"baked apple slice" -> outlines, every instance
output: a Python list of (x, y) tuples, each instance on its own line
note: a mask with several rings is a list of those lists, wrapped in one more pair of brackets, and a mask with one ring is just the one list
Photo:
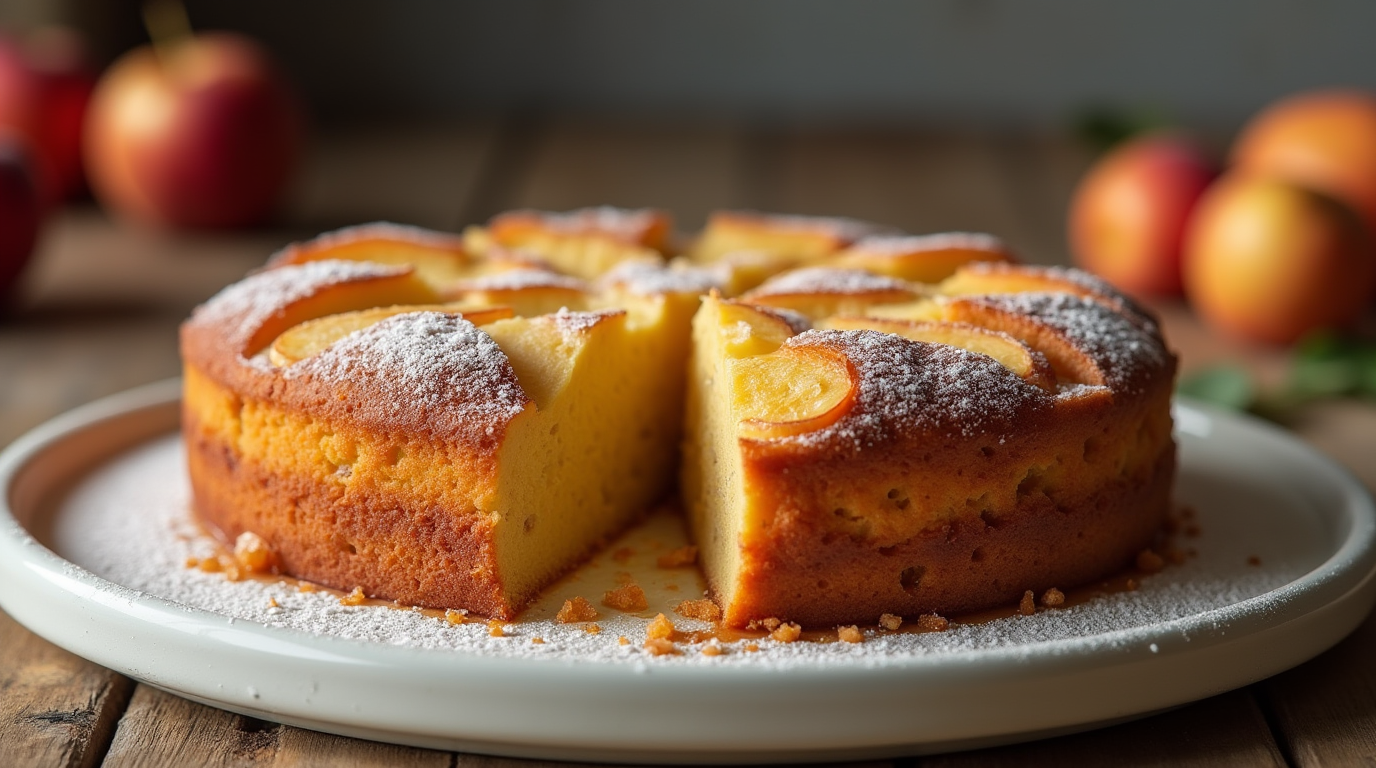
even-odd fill
[(804, 318), (774, 309), (750, 305), (730, 300), (717, 299), (709, 306), (717, 308), (723, 352), (728, 358), (739, 359), (772, 353), (778, 349), (787, 339), (809, 327)]
[[(276, 308), (254, 325), (241, 346), (241, 355), (251, 357), (261, 351), (288, 329), (312, 319), (373, 307), (403, 304), (427, 304), (435, 302), (437, 297), (433, 289), (408, 266), (389, 267), (385, 265), (330, 261), (292, 266), (287, 269), (314, 271), (324, 276), (339, 272), (339, 279), (325, 279)], [(276, 271), (263, 273), (265, 281)], [(290, 277), (282, 279), (283, 284), (290, 281)]]
[(741, 297), (745, 302), (793, 310), (815, 320), (838, 314), (864, 314), (868, 308), (876, 305), (912, 302), (920, 296), (919, 292), (913, 285), (901, 280), (861, 270), (848, 270), (823, 267), (806, 267), (777, 275)]
[[(1105, 372), (1084, 344), (1068, 335), (1064, 329), (1028, 313), (999, 305), (998, 297), (963, 297), (950, 300), (945, 306), (949, 319), (1004, 333), (1022, 341), (1045, 356), (1057, 378), (1063, 384), (1085, 384), (1099, 386), (1106, 385)], [(1097, 302), (1091, 297), (1073, 297), (1082, 306), (1094, 307)], [(1101, 306), (1099, 311), (1107, 313), (1107, 309)]]
[(573, 310), (585, 309), (589, 301), (590, 287), (582, 280), (546, 270), (518, 269), (465, 280), (454, 284), (442, 292), (444, 299), (476, 305), (509, 306), (520, 316), (533, 316), (555, 312), (562, 308)]
[(489, 252), (497, 248), (529, 253), (547, 261), (560, 271), (585, 278), (592, 278), (604, 273), (617, 264), (629, 260), (647, 260), (660, 261), (668, 250), (673, 227), (671, 218), (666, 212), (649, 209), (623, 209), (604, 206), (576, 210), (563, 213), (529, 210), (510, 211), (494, 217), (485, 228), (471, 227), (463, 236), (470, 247)]
[(749, 211), (717, 211), (712, 214), (703, 232), (690, 251), (691, 258), (698, 262), (715, 262), (730, 254), (745, 251), (762, 252), (778, 258), (780, 266), (809, 263), (842, 249), (862, 237), (887, 230), (876, 225), (846, 218), (767, 214)]
[(371, 326), (389, 317), (410, 312), (432, 311), (459, 315), (478, 326), (514, 316), (510, 307), (487, 307), (467, 309), (451, 304), (397, 305), (342, 313), (307, 321), (289, 329), (274, 340), (268, 352), (270, 362), (277, 367), (284, 367), (317, 354), (351, 333)]
[(746, 439), (765, 440), (794, 436), (818, 430), (834, 423), (852, 409), (858, 387), (857, 377), (849, 361), (840, 353), (816, 347), (785, 347), (771, 353), (735, 360), (730, 364), (733, 415), (739, 420), (740, 435)]
[(292, 244), (276, 254), (268, 261), (271, 267), (322, 260), (362, 261), (395, 265), (411, 265), (421, 278), (432, 285), (441, 286), (462, 278), (472, 272), (474, 262), (467, 254), (460, 237), (419, 228), (386, 223), (373, 223), (336, 230), (307, 241)]
[(1156, 324), (1151, 313), (1101, 279), (1084, 272), (1054, 267), (990, 263), (977, 263), (962, 266), (936, 288), (941, 295), (956, 296), (1028, 293), (1035, 292), (1066, 293), (1091, 299), (1125, 316), (1140, 328), (1152, 328)]
[(912, 236), (903, 235), (867, 237), (822, 262), (827, 266), (865, 270), (909, 281), (935, 283), (950, 277), (960, 267), (971, 262), (1017, 262), (1012, 252), (997, 238), (987, 234), (953, 232)]
[(989, 356), (1029, 383), (1048, 391), (1055, 391), (1057, 384), (1054, 372), (1046, 357), (1019, 340), (1005, 333), (963, 323), (934, 322), (863, 317), (837, 316), (822, 322), (819, 327), (840, 330), (857, 330), (866, 329), (900, 336), (917, 341), (949, 345)]

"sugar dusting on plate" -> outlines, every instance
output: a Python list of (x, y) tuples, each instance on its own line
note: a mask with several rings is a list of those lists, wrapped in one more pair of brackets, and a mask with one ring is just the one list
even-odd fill
[[(186, 566), (188, 559), (214, 556), (217, 545), (191, 519), (181, 439), (171, 435), (132, 449), (83, 477), (57, 511), (50, 544), (66, 559), (121, 586), (236, 621), (253, 621), (272, 628), (438, 652), (634, 665), (648, 669), (656, 665), (881, 666), (923, 659), (973, 659), (989, 651), (1071, 650), (1069, 641), (1087, 641), (1104, 649), (1140, 642), (1125, 631), (1198, 615), (1276, 590), (1314, 567), (1304, 557), (1287, 555), (1286, 541), (1249, 534), (1247, 520), (1216, 504), (1196, 502), (1204, 535), (1192, 541), (1200, 556), (1142, 580), (1138, 591), (1103, 595), (1074, 606), (972, 624), (956, 624), (943, 633), (889, 634), (867, 629), (864, 643), (779, 642), (767, 639), (722, 644), (723, 655), (704, 656), (702, 644), (678, 643), (678, 655), (655, 656), (644, 648), (649, 620), (662, 611), (683, 631), (709, 629), (710, 624), (674, 615), (673, 606), (702, 596), (703, 582), (694, 568), (658, 568), (657, 557), (685, 543), (681, 521), (668, 514), (656, 514), (550, 590), (517, 621), (502, 624), (504, 637), (493, 637), (485, 620), (454, 624), (432, 614), (385, 605), (346, 605), (331, 591), (302, 592), (294, 582), (269, 578), (235, 581)], [(602, 606), (602, 594), (630, 578), (645, 589), (650, 609), (634, 615)], [(598, 610), (598, 634), (590, 634), (586, 623), (560, 624), (554, 617), (565, 598), (582, 595)], [(756, 644), (759, 652), (746, 652), (746, 643)], [(1259, 556), (1261, 566), (1247, 562)]]

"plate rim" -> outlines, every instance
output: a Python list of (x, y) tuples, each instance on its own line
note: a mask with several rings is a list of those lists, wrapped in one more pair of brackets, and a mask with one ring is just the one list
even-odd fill
[[(389, 674), (404, 673), (419, 660), (462, 655), (462, 678), (484, 677), (495, 683), (515, 669), (522, 673), (535, 669), (558, 685), (580, 686), (592, 681), (639, 689), (666, 685), (697, 690), (750, 679), (786, 689), (838, 683), (893, 689), (896, 679), (917, 676), (935, 681), (1010, 676), (1021, 679), (1033, 667), (1033, 677), (1084, 668), (1087, 649), (1099, 670), (1140, 659), (1145, 644), (1158, 656), (1184, 652), (1180, 644), (1219, 643), (1229, 633), (1251, 634), (1270, 630), (1341, 604), (1370, 605), (1376, 594), (1376, 507), (1366, 489), (1342, 466), (1278, 427), (1187, 400), (1178, 400), (1175, 408), (1201, 415), (1211, 424), (1250, 430), (1328, 473), (1350, 526), (1340, 544), (1315, 568), (1277, 589), (1211, 610), (1162, 622), (1076, 638), (959, 653), (891, 659), (873, 668), (851, 663), (800, 666), (650, 665), (614, 660), (573, 664), (564, 660), (497, 657), (472, 652), (387, 646), (369, 641), (325, 636), (236, 618), (216, 631), (218, 641), (272, 648), (273, 653), (313, 659), (315, 663), (353, 663)], [(118, 419), (170, 408), (181, 400), (180, 379), (173, 378), (116, 394), (66, 412), (29, 431), (0, 452), (0, 574), (0, 606), (10, 612), (16, 585), (26, 578), (82, 597), (88, 610), (140, 615), (166, 629), (167, 622), (191, 619), (204, 624), (225, 624), (225, 616), (139, 592), (103, 578), (49, 550), (21, 525), (10, 506), (14, 482), (46, 451), (83, 432)], [(113, 664), (72, 647), (78, 643), (29, 627), (52, 642), (143, 681), (232, 709), (248, 709), (272, 719), (323, 726), (302, 712), (255, 710), (253, 703), (205, 696), (204, 692), (173, 684), (154, 672)], [(602, 759), (674, 759), (672, 754), (642, 744), (612, 754), (594, 745), (581, 746)], [(430, 746), (426, 734), (393, 734), (376, 738)], [(534, 745), (523, 751), (496, 745), (496, 754), (551, 756)], [(1340, 640), (1366, 615), (1363, 609), (1352, 625), (1309, 655), (1315, 655)], [(125, 451), (165, 433), (154, 429), (145, 439), (125, 441)], [(748, 757), (738, 748), (723, 753), (726, 759)], [(851, 744), (849, 754), (874, 754)], [(356, 731), (367, 730), (364, 723), (342, 724)], [(112, 459), (117, 450), (96, 459)], [(438, 680), (453, 677), (451, 668)], [(564, 748), (554, 756), (573, 754)], [(702, 751), (691, 754), (712, 759)], [(1114, 650), (1104, 651), (1108, 639)]]

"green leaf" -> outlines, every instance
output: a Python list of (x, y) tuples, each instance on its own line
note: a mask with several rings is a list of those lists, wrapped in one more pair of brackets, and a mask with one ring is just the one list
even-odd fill
[(1126, 108), (1103, 105), (1093, 105), (1079, 110), (1072, 119), (1073, 131), (1078, 138), (1100, 154), (1130, 138), (1142, 134), (1166, 129), (1173, 123), (1162, 111), (1149, 107)]
[(1182, 380), (1177, 386), (1178, 393), (1209, 403), (1233, 410), (1246, 410), (1256, 402), (1257, 390), (1256, 383), (1246, 370), (1238, 366), (1227, 365), (1211, 368), (1200, 371)]
[(1306, 338), (1296, 348), (1284, 394), (1296, 403), (1316, 399), (1357, 395), (1376, 395), (1376, 346), (1356, 340), (1325, 333)]

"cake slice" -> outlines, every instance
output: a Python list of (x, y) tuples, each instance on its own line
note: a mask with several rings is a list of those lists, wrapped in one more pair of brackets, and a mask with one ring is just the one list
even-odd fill
[(544, 587), (665, 497), (675, 476), (690, 322), (704, 276), (651, 265), (608, 276), (599, 287), (547, 273), (506, 272), (481, 274), (482, 264), (466, 264), (459, 272), (414, 269), (401, 255), (390, 264), (316, 259), (285, 260), (230, 287), (198, 309), (182, 328), (185, 386), (183, 425), (196, 513), (229, 542), (248, 531), (268, 542), (283, 573), (338, 588), (421, 606), (458, 608), (509, 620)]
[[(1166, 515), (1175, 465), (1169, 408), (1174, 362), (1153, 325), (1144, 325), (1120, 295), (1075, 273), (1022, 267), (970, 265), (942, 285), (922, 286), (875, 275), (826, 282), (784, 273), (736, 301), (709, 296), (694, 321), (682, 487), (701, 562), (728, 626), (771, 618), (813, 625), (873, 623), (883, 614), (957, 613), (1015, 601), (1026, 592), (1075, 585), (1121, 568), (1153, 541)], [(990, 292), (973, 292), (986, 279)]]

